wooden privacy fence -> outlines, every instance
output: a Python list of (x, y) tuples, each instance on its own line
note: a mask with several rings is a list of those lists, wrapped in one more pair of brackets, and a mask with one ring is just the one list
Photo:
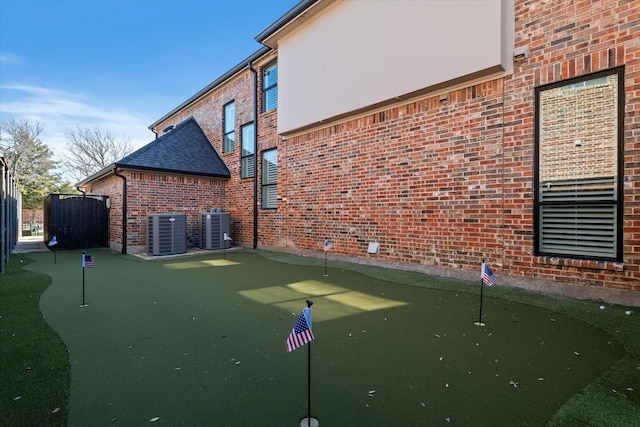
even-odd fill
[(7, 164), (4, 158), (0, 157), (0, 186), (1, 192), (0, 199), (0, 228), (1, 232), (0, 241), (0, 273), (4, 273), (5, 269), (5, 263), (9, 262), (11, 254), (15, 248), (18, 238), (19, 228), (19, 218), (18, 214), (21, 210), (22, 197), (15, 181), (11, 175)]
[(44, 235), (45, 243), (49, 243), (55, 235), (57, 243), (56, 249), (86, 249), (108, 246), (108, 196), (51, 194), (44, 199)]

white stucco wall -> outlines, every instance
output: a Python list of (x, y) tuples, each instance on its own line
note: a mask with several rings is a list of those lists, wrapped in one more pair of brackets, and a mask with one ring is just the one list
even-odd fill
[(336, 2), (320, 14), (278, 40), (278, 132), (282, 134), (402, 96), (470, 75), (486, 74), (510, 70), (513, 50), (513, 0), (368, 0), (347, 0)]

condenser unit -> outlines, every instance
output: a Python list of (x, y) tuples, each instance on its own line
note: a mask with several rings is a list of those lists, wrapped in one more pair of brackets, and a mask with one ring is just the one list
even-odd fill
[(186, 252), (186, 215), (182, 214), (154, 214), (148, 216), (147, 243), (147, 253), (154, 256), (180, 254)]
[(200, 214), (199, 239), (199, 247), (202, 249), (214, 250), (219, 249), (225, 249), (230, 247), (230, 241), (225, 239), (225, 234), (229, 236), (230, 230), (229, 226), (230, 222), (230, 218), (229, 213), (220, 212), (218, 209), (214, 209), (210, 212)]

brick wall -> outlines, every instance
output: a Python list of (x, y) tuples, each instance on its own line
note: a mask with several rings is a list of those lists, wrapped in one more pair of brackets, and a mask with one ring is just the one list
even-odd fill
[[(278, 210), (259, 210), (259, 246), (295, 252), (319, 251), (325, 237), (333, 241), (332, 255), (368, 262), (387, 262), (419, 267), (434, 266), (443, 274), (454, 276), (478, 271), (480, 260), (485, 258), (506, 284), (538, 279), (597, 287), (640, 290), (640, 25), (636, 1), (560, 1), (516, 0), (516, 46), (528, 46), (527, 58), (516, 64), (513, 75), (447, 92), (446, 100), (437, 95), (346, 119), (281, 140), (276, 133), (276, 112), (260, 114), (257, 172), (260, 177), (260, 150), (278, 147)], [(533, 210), (535, 87), (621, 66), (625, 66), (624, 174), (624, 260), (618, 263), (562, 258), (539, 257), (534, 254), (534, 221)], [(245, 71), (157, 126), (157, 130), (193, 115), (231, 171), (232, 177), (225, 185), (223, 209), (231, 213), (233, 239), (247, 245), (252, 240), (252, 180), (240, 180), (240, 150), (222, 154), (222, 106), (229, 101), (236, 100), (236, 133), (239, 147), (240, 126), (252, 120), (252, 74)], [(367, 254), (368, 242), (380, 242), (380, 253), (374, 257)], [(554, 171), (553, 176), (570, 176), (568, 171)]]
[[(600, 1), (561, 1), (542, 3), (535, 1), (516, 0), (516, 46), (528, 45), (528, 55), (525, 61), (516, 65), (515, 73), (505, 80), (505, 189), (507, 203), (505, 213), (504, 268), (509, 274), (603, 287), (640, 290), (640, 223), (637, 219), (640, 199), (639, 163), (640, 153), (639, 111), (640, 107), (640, 44), (638, 38), (640, 27), (637, 2), (604, 0)], [(623, 263), (615, 263), (532, 256), (532, 216), (532, 198), (517, 198), (517, 191), (531, 192), (532, 180), (524, 183), (520, 180), (526, 176), (527, 164), (533, 165), (533, 99), (535, 87), (614, 68), (625, 66), (624, 175)], [(521, 173), (507, 167), (512, 164), (523, 168)]]
[(288, 139), (286, 144), (286, 158), (281, 158), (280, 168), (286, 172), (286, 183), (279, 177), (287, 203), (283, 207), (288, 213), (284, 227), (291, 246), (299, 248), (319, 248), (324, 237), (330, 239), (337, 253), (365, 256), (369, 242), (380, 242), (380, 259), (432, 265), (449, 268), (473, 268), (482, 257), (495, 258), (500, 244), (501, 214), (503, 199), (502, 170), (502, 80), (497, 80), (449, 93), (447, 102), (434, 97), (404, 105)]
[[(232, 178), (225, 184), (227, 197), (218, 205), (231, 214), (231, 235), (236, 245), (251, 246), (253, 242), (253, 178), (241, 179), (240, 174), (241, 144), (241, 126), (253, 122), (253, 74), (247, 69), (232, 78), (221, 87), (208, 93), (197, 102), (190, 105), (157, 125), (155, 129), (160, 130), (171, 124), (177, 124), (190, 117), (194, 117), (230, 171)], [(258, 151), (256, 155), (256, 172), (260, 178), (261, 168), (261, 152), (277, 146), (277, 112), (273, 110), (262, 114), (259, 107), (258, 134)], [(272, 231), (279, 217), (278, 211), (260, 209), (260, 186), (258, 186), (258, 222), (260, 239), (275, 245), (278, 239)], [(223, 106), (231, 101), (235, 101), (235, 130), (236, 142), (234, 152), (223, 153)], [(271, 63), (275, 57), (271, 54), (252, 66), (258, 71), (258, 88), (262, 88), (262, 67)], [(260, 107), (262, 94), (258, 89), (258, 102)]]
[[(199, 213), (208, 211), (212, 208), (222, 206), (225, 198), (225, 180), (210, 178), (194, 177), (142, 172), (123, 171), (122, 173), (127, 179), (127, 254), (146, 253), (147, 245), (147, 215), (161, 213), (178, 213), (187, 215), (187, 233), (197, 239), (199, 223)], [(122, 180), (117, 177), (111, 177), (105, 180), (94, 183), (88, 190), (88, 194), (110, 195), (110, 247), (117, 250), (122, 249)]]
[[(438, 266), (449, 270), (476, 269), (482, 257), (495, 266), (498, 273), (515, 277), (544, 279), (603, 287), (640, 290), (640, 198), (639, 167), (640, 53), (638, 13), (628, 1), (560, 1), (554, 2), (516, 1), (516, 46), (528, 45), (527, 59), (517, 64), (514, 75), (449, 93), (444, 103), (438, 96), (395, 107), (293, 137), (279, 144), (279, 182), (283, 199), (288, 200), (277, 209), (284, 212), (273, 226), (281, 226), (280, 245), (295, 250), (318, 250), (324, 237), (331, 239), (335, 254), (367, 258), (368, 241), (380, 242), (379, 260)], [(626, 116), (625, 121), (625, 181), (624, 260), (620, 263), (537, 257), (533, 252), (534, 101), (535, 87), (620, 66), (625, 65)], [(614, 166), (610, 152), (601, 152), (579, 165), (582, 173), (609, 173)], [(555, 177), (571, 177), (576, 171), (547, 171)], [(598, 157), (606, 156), (599, 171), (589, 166)], [(605, 120), (606, 110), (597, 120)]]

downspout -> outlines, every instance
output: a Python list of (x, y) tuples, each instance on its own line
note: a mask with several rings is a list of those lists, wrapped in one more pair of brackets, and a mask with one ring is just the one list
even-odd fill
[(114, 165), (113, 174), (123, 180), (122, 189), (122, 247), (121, 254), (127, 254), (127, 181), (125, 176), (118, 173), (117, 170), (117, 166)]
[(258, 186), (258, 160), (257, 156), (258, 150), (258, 87), (257, 89), (258, 81), (258, 75), (256, 70), (252, 66), (251, 61), (249, 61), (247, 65), (249, 69), (253, 74), (254, 78), (254, 103), (253, 107), (254, 125), (254, 169), (253, 192), (253, 249), (257, 249), (258, 237), (258, 192), (257, 194)]

